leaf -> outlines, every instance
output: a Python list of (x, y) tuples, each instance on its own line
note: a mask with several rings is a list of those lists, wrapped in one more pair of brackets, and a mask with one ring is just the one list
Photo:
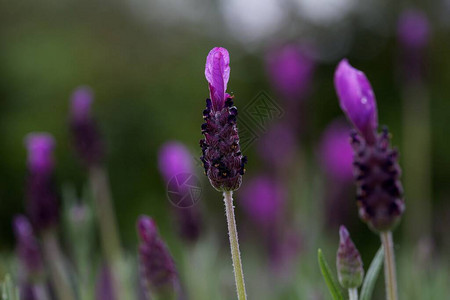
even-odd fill
[(372, 261), (365, 277), (361, 291), (360, 300), (370, 300), (372, 297), (373, 290), (384, 261), (384, 251), (383, 246), (381, 246)]
[(9, 275), (7, 274), (5, 277), (4, 282), (2, 283), (0, 283), (0, 291), (1, 295), (0, 295), (2, 300), (17, 300), (19, 299), (18, 295), (18, 291), (14, 286)]
[(334, 300), (344, 300), (340, 287), (337, 282), (333, 276), (331, 271), (324, 257), (321, 249), (318, 249), (318, 260), (320, 269), (331, 295), (332, 296)]

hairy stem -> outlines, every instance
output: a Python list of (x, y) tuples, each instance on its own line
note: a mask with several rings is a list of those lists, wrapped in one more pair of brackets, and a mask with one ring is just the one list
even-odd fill
[(381, 238), (384, 249), (385, 257), (385, 262), (384, 266), (385, 274), (386, 294), (387, 300), (398, 300), (397, 291), (396, 269), (395, 262), (395, 258), (393, 246), (393, 240), (391, 231), (381, 232)]
[(349, 289), (348, 290), (349, 296), (349, 300), (358, 300), (358, 292), (357, 288), (351, 288)]
[(234, 208), (233, 204), (232, 191), (225, 191), (223, 195), (225, 204), (228, 227), (229, 236), (232, 258), (236, 285), (238, 297), (239, 300), (247, 300), (243, 271), (239, 248), (238, 237), (236, 223), (234, 213)]
[(44, 232), (42, 236), (42, 243), (44, 255), (47, 263), (49, 267), (49, 273), (52, 285), (59, 300), (76, 300), (74, 293), (70, 284), (70, 280), (68, 275), (66, 272), (65, 264), (63, 256), (61, 252), (60, 246), (56, 236), (54, 230), (49, 230)]

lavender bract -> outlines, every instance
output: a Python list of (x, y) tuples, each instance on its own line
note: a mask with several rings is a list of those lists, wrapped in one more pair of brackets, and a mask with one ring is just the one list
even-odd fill
[(144, 282), (144, 286), (156, 294), (175, 293), (178, 288), (178, 276), (174, 261), (165, 244), (158, 235), (156, 224), (150, 217), (142, 216), (138, 218), (137, 227), (140, 239), (139, 252), (139, 257), (141, 274), (141, 278)]
[(272, 83), (280, 95), (285, 99), (292, 101), (299, 100), (302, 98), (309, 87), (315, 66), (314, 61), (309, 57), (305, 55), (297, 45), (286, 45), (270, 52), (267, 57), (266, 62), (269, 76)]
[(345, 226), (341, 226), (339, 231), (340, 239), (339, 247), (337, 252), (337, 256), (336, 260), (338, 276), (339, 281), (342, 287), (347, 289), (358, 288), (362, 283), (364, 275), (363, 263), (359, 252), (351, 239), (348, 231)]
[(57, 195), (53, 183), (53, 171), (54, 165), (53, 152), (55, 144), (53, 137), (47, 133), (30, 133), (25, 139), (25, 144), (28, 151), (28, 168), (29, 172), (27, 180), (27, 201), (26, 206), (28, 215), (35, 228), (39, 231), (44, 230), (55, 225), (59, 218), (59, 204)]
[(104, 154), (103, 144), (96, 124), (91, 115), (91, 107), (93, 99), (92, 91), (87, 87), (79, 87), (73, 92), (71, 100), (70, 127), (74, 142), (74, 146), (81, 160), (88, 166), (99, 164), (103, 158)]
[(375, 96), (370, 83), (364, 73), (352, 67), (345, 58), (339, 64), (335, 72), (334, 79), (335, 88), (338, 96), (341, 108), (359, 132), (369, 144), (373, 144), (375, 141), (375, 135), (378, 125), (377, 106)]
[(237, 109), (233, 104), (233, 97), (226, 93), (226, 88), (230, 73), (228, 50), (218, 47), (211, 50), (207, 57), (205, 69), (205, 75), (209, 85), (211, 99), (206, 99), (206, 108), (203, 112), (203, 117), (205, 122), (202, 126), (202, 131), (204, 138), (200, 142), (203, 154), (201, 158), (206, 173), (212, 186), (219, 191), (232, 191), (236, 190), (240, 187), (242, 180), (242, 176), (245, 171), (244, 166), (248, 159), (240, 152), (239, 137), (236, 124)]

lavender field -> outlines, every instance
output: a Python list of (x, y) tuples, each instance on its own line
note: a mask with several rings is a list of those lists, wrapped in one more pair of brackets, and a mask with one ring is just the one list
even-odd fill
[(132, 0), (28, 1), (0, 1), (0, 234), (0, 300), (227, 300), (231, 299), (286, 300), (407, 300), (450, 299), (450, 143), (448, 136), (450, 109), (450, 0), (389, 2), (342, 0), (218, 0)]

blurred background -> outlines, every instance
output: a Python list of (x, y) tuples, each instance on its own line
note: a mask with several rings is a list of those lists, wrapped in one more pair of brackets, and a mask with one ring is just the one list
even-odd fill
[[(0, 251), (5, 257), (0, 264), (0, 276), (8, 271), (15, 243), (11, 223), (14, 215), (25, 211), (26, 153), (24, 138), (29, 132), (49, 132), (55, 136), (56, 180), (60, 193), (68, 185), (79, 196), (87, 184), (87, 174), (74, 151), (69, 130), (70, 97), (76, 86), (89, 85), (94, 93), (93, 114), (98, 123), (105, 144), (107, 168), (123, 247), (133, 257), (137, 248), (136, 219), (141, 214), (151, 215), (158, 224), (161, 235), (168, 243), (192, 299), (232, 299), (234, 290), (222, 198), (210, 185), (199, 162), (202, 114), (209, 93), (204, 75), (205, 58), (212, 47), (221, 46), (230, 50), (231, 73), (228, 89), (234, 96), (240, 115), (238, 120), (244, 152), (249, 160), (241, 189), (235, 195), (237, 219), (249, 296), (253, 299), (325, 299), (329, 296), (316, 263), (317, 248), (322, 248), (330, 262), (334, 261), (340, 224), (347, 225), (367, 267), (378, 248), (380, 240), (358, 217), (351, 171), (351, 150), (346, 145), (348, 128), (334, 91), (333, 76), (336, 65), (344, 57), (368, 76), (377, 97), (380, 124), (389, 126), (393, 145), (399, 148), (404, 177), (406, 213), (395, 233), (400, 285), (410, 287), (400, 292), (402, 299), (443, 299), (449, 283), (450, 240), (447, 228), (450, 224), (450, 144), (448, 136), (450, 106), (450, 1), (272, 0), (185, 0), (35, 1), (0, 1)], [(190, 152), (201, 189), (201, 199), (196, 205), (202, 216), (200, 238), (188, 246), (178, 234), (174, 209), (167, 197), (167, 182), (158, 170), (158, 151), (166, 141), (182, 142)], [(398, 20), (409, 9), (428, 20), (428, 24), (402, 29)], [(71, 250), (70, 236), (62, 235), (64, 247)], [(382, 279), (375, 297), (382, 300)], [(101, 250), (97, 244), (95, 254), (100, 262)], [(206, 286), (218, 293), (212, 297)]]

